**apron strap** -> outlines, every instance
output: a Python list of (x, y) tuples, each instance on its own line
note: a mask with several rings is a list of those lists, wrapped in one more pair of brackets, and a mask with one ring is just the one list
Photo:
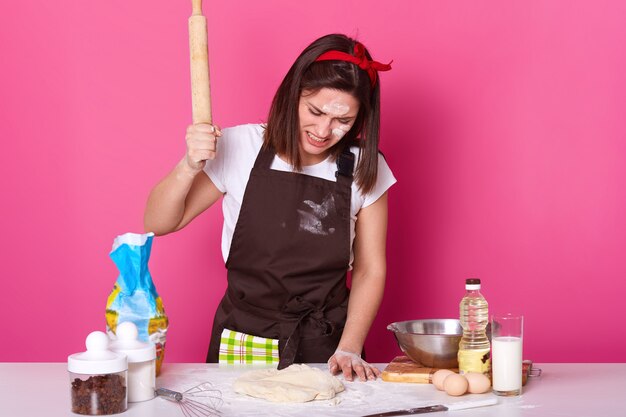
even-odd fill
[(353, 177), (355, 155), (350, 151), (349, 147), (345, 147), (341, 154), (339, 156), (337, 162), (337, 168), (336, 174), (335, 172), (336, 177), (345, 176), (349, 178)]
[(355, 155), (350, 151), (350, 147), (347, 145), (339, 156), (337, 160), (337, 170), (335, 174), (337, 181), (342, 187), (351, 186), (353, 179), (353, 175), (355, 159)]
[(269, 146), (262, 145), (262, 146), (258, 154), (254, 164), (254, 168), (258, 169), (269, 170), (274, 159), (275, 153), (273, 146), (269, 145)]

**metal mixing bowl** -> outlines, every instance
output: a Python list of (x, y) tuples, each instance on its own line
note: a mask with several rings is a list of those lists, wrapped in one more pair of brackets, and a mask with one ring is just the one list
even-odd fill
[(458, 368), (457, 354), (459, 343), (463, 332), (459, 319), (430, 319), (426, 320), (415, 320), (391, 323), (386, 328), (393, 332), (400, 348), (406, 355), (414, 361), (427, 367), (440, 368)]

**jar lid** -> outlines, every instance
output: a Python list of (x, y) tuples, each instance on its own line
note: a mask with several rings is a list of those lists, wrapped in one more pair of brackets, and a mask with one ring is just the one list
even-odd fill
[(133, 322), (122, 322), (117, 325), (116, 332), (116, 340), (113, 340), (110, 344), (110, 349), (115, 352), (126, 354), (128, 358), (128, 362), (131, 363), (143, 362), (156, 359), (156, 346), (152, 343), (145, 343), (138, 340), (138, 330), (136, 326)]
[(127, 358), (125, 354), (115, 352), (108, 350), (109, 344), (109, 339), (105, 333), (100, 331), (93, 331), (87, 337), (85, 343), (87, 351), (70, 355), (68, 358), (68, 371), (80, 374), (105, 374), (121, 372), (128, 369)]

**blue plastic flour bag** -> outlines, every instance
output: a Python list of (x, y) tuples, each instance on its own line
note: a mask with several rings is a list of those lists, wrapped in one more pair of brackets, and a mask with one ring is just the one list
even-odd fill
[(107, 333), (114, 339), (118, 323), (129, 321), (134, 323), (138, 330), (138, 338), (145, 342), (151, 342), (156, 345), (157, 355), (157, 375), (159, 374), (164, 355), (167, 328), (169, 324), (163, 305), (154, 285), (148, 266), (154, 233), (143, 234), (127, 233), (115, 238), (110, 256), (120, 273), (112, 291), (107, 300), (106, 313)]

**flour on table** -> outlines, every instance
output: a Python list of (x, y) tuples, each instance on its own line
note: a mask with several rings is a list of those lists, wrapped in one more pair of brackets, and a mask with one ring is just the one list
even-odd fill
[(303, 364), (294, 364), (282, 370), (272, 369), (263, 369), (246, 372), (234, 381), (233, 388), (235, 392), (275, 402), (306, 402), (314, 400), (327, 400), (333, 398), (338, 393), (344, 391), (344, 386), (337, 378), (319, 369)]

